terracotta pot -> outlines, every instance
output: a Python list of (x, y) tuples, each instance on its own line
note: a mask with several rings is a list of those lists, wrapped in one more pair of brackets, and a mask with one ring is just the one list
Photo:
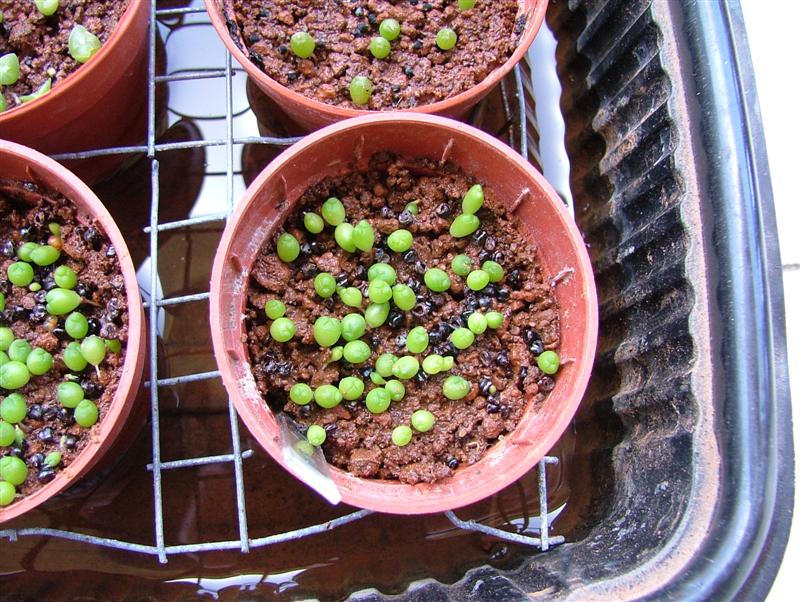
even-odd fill
[[(151, 0), (132, 0), (111, 35), (94, 57), (79, 68), (40, 99), (0, 113), (0, 138), (29, 146), (45, 154), (64, 153), (143, 143), (147, 130), (147, 35)], [(86, 181), (95, 181), (110, 174), (124, 162), (125, 155), (114, 155), (68, 164)]]
[[(233, 56), (243, 67), (259, 88), (281, 106), (291, 120), (309, 132), (345, 119), (376, 112), (335, 106), (312, 99), (290, 90), (268, 76), (250, 60), (246, 52), (242, 50), (246, 48), (239, 34), (236, 39), (232, 38), (232, 32), (224, 13), (224, 4), (230, 4), (229, 0), (205, 0), (206, 7), (213, 25), (224, 43)], [(401, 111), (441, 115), (460, 119), (491, 90), (523, 57), (541, 26), (547, 6), (547, 0), (519, 0), (520, 13), (528, 16), (516, 50), (507, 61), (488, 75), (481, 83), (466, 91), (441, 101)]]
[(129, 317), (129, 329), (126, 355), (117, 391), (108, 410), (84, 448), (67, 467), (57, 472), (55, 479), (32, 494), (0, 509), (0, 524), (23, 514), (68, 488), (95, 466), (109, 451), (125, 428), (132, 416), (145, 362), (146, 344), (144, 315), (134, 266), (122, 235), (102, 203), (80, 179), (57, 162), (33, 150), (17, 144), (0, 140), (0, 177), (19, 180), (34, 180), (63, 195), (79, 209), (94, 218), (115, 248), (124, 280)]
[(538, 409), (529, 408), (515, 430), (475, 464), (457, 469), (454, 475), (431, 485), (411, 485), (390, 481), (359, 478), (331, 466), (333, 478), (347, 504), (397, 514), (429, 513), (467, 505), (494, 493), (524, 475), (546, 454), (569, 424), (585, 390), (593, 362), (597, 333), (597, 299), (590, 263), (581, 236), (556, 192), (528, 162), (496, 139), (472, 127), (440, 117), (395, 113), (372, 115), (343, 122), (314, 133), (280, 155), (252, 183), (226, 226), (218, 250), (212, 272), (210, 314), (215, 353), (224, 383), (243, 421), (260, 444), (284, 467), (278, 422), (257, 389), (242, 336), (249, 271), (261, 246), (284, 221), (304, 191), (324, 178), (353, 171), (355, 162), (366, 163), (375, 152), (389, 151), (404, 156), (446, 157), (510, 206), (517, 204), (516, 212), (537, 244), (546, 274), (563, 276), (553, 289), (560, 308), (561, 330), (560, 356), (566, 360), (557, 377), (555, 387)]

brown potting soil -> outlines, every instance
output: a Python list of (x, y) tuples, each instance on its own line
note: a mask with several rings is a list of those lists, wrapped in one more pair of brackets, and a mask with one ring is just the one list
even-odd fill
[[(302, 425), (321, 424), (328, 433), (323, 449), (329, 462), (360, 477), (395, 479), (408, 483), (432, 482), (450, 475), (459, 465), (476, 463), (491, 446), (514, 429), (528, 406), (540, 404), (555, 382), (537, 368), (535, 357), (543, 349), (559, 348), (559, 312), (537, 254), (537, 248), (519, 222), (489, 190), (479, 216), (482, 224), (476, 234), (460, 239), (449, 235), (450, 224), (461, 208), (461, 199), (474, 182), (452, 166), (375, 154), (368, 170), (323, 180), (306, 191), (283, 226), (301, 242), (301, 256), (289, 265), (276, 256), (277, 231), (262, 247), (252, 268), (246, 312), (246, 342), (256, 383), (273, 411), (284, 411)], [(375, 262), (389, 262), (397, 271), (397, 282), (409, 284), (417, 293), (417, 306), (404, 313), (393, 306), (387, 322), (377, 328), (368, 328), (363, 339), (373, 352), (365, 364), (351, 365), (343, 360), (330, 361), (331, 349), (321, 348), (313, 338), (313, 324), (318, 317), (328, 315), (340, 318), (359, 309), (345, 306), (336, 295), (324, 300), (315, 293), (313, 281), (319, 271), (332, 274), (340, 285), (361, 288), (367, 306), (367, 268)], [(314, 388), (324, 384), (336, 384), (345, 376), (359, 376), (366, 384), (365, 396), (373, 387), (370, 375), (379, 354), (412, 355), (404, 348), (407, 331), (422, 324), (430, 335), (429, 347), (418, 359), (432, 353), (455, 356), (455, 366), (449, 371), (429, 376), (422, 371), (413, 379), (404, 381), (406, 396), (383, 413), (371, 414), (362, 400), (345, 401), (330, 410), (314, 404), (297, 405), (287, 396), (291, 385), (302, 381)], [(332, 195), (343, 201), (350, 224), (366, 218), (376, 232), (376, 245), (370, 252), (347, 253), (335, 243), (331, 225), (315, 236), (304, 229), (303, 216), (306, 211), (319, 212), (321, 204)], [(456, 254), (470, 255), (475, 270), (488, 258), (500, 262), (505, 272), (503, 280), (475, 293), (450, 268)], [(499, 311), (506, 316), (502, 327), (476, 335), (474, 344), (462, 351), (452, 347), (448, 337), (454, 327), (463, 327), (472, 311)], [(272, 340), (263, 304), (269, 299), (280, 299), (286, 306), (286, 316), (296, 323), (297, 332), (288, 344)], [(437, 419), (431, 432), (414, 434), (411, 443), (401, 448), (391, 442), (392, 429), (401, 424), (409, 425), (412, 412), (427, 408)], [(442, 395), (442, 382), (451, 374), (463, 376), (472, 386), (466, 398), (452, 402)], [(451, 279), (451, 289), (440, 294), (428, 290), (423, 281), (424, 270), (435, 267), (445, 270)], [(415, 236), (412, 250), (396, 254), (385, 245), (386, 236), (398, 228), (406, 228)], [(412, 201), (418, 203), (418, 216), (404, 209)]]
[[(54, 478), (57, 472), (67, 467), (86, 445), (104, 419), (117, 389), (124, 361), (128, 331), (128, 312), (123, 278), (114, 248), (92, 218), (83, 214), (59, 194), (52, 193), (31, 182), (0, 181), (0, 290), (5, 296), (5, 309), (0, 312), (0, 326), (11, 327), (15, 337), (27, 340), (33, 348), (40, 347), (53, 355), (53, 369), (41, 376), (32, 375), (29, 383), (17, 391), (27, 400), (28, 414), (19, 426), (25, 434), (23, 446), (0, 447), (0, 457), (11, 454), (23, 458), (28, 466), (28, 479), (17, 488), (17, 494), (27, 496)], [(89, 332), (105, 339), (118, 339), (123, 347), (120, 353), (107, 352), (97, 371), (91, 364), (79, 373), (69, 370), (62, 361), (62, 352), (72, 340), (63, 329), (66, 316), (51, 316), (46, 310), (45, 292), (56, 286), (51, 272), (60, 265), (67, 265), (77, 273), (78, 283), (74, 290), (82, 296), (82, 302), (77, 309), (89, 320)], [(27, 241), (45, 244), (51, 239), (50, 223), (60, 224), (61, 258), (51, 266), (34, 268), (34, 281), (43, 287), (37, 292), (11, 284), (6, 277), (8, 266), (16, 261), (15, 249)], [(56, 386), (74, 374), (85, 395), (98, 406), (99, 416), (96, 426), (84, 428), (74, 422), (73, 410), (62, 407), (56, 397)], [(56, 450), (62, 454), (62, 460), (55, 470), (48, 470), (43, 463), (45, 455)], [(0, 389), (3, 398), (11, 392)]]
[(3, 87), (2, 91), (8, 110), (18, 105), (20, 96), (31, 94), (51, 77), (51, 86), (56, 86), (82, 65), (70, 56), (68, 49), (68, 39), (74, 25), (81, 25), (99, 38), (103, 44), (107, 41), (131, 0), (62, 0), (56, 13), (49, 17), (42, 15), (37, 9), (33, 0), (0, 0), (0, 10), (3, 16), (3, 22), (0, 26), (0, 56), (10, 53), (16, 53), (20, 63), (20, 78), (15, 84)]
[[(517, 0), (479, 1), (471, 10), (460, 10), (457, 2), (449, 0), (416, 1), (360, 0), (356, 1), (324, 0), (311, 4), (297, 0), (273, 0), (269, 2), (255, 3), (244, 0), (224, 0), (229, 29), (240, 32), (251, 60), (270, 77), (289, 89), (324, 103), (345, 107), (393, 110), (430, 104), (459, 94), (478, 84), (510, 57), (525, 26), (525, 15), (518, 15)], [(391, 45), (391, 52), (386, 59), (375, 59), (368, 49), (371, 39), (379, 34), (379, 24), (389, 17), (401, 23), (401, 34)], [(354, 76), (367, 76), (373, 84), (372, 94), (368, 106), (357, 106), (350, 100), (349, 85)], [(300, 59), (289, 50), (291, 35), (299, 31), (308, 32), (316, 41), (315, 52), (307, 59)], [(456, 46), (448, 51), (439, 50), (435, 41), (437, 32), (444, 26), (453, 29), (459, 37)]]

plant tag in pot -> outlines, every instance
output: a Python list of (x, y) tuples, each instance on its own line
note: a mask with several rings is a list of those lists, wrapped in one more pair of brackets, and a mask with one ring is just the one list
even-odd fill
[(295, 422), (287, 418), (284, 413), (280, 413), (276, 416), (281, 432), (281, 448), (284, 465), (296, 476), (332, 504), (338, 504), (342, 499), (339, 491), (332, 479), (329, 467), (321, 448), (312, 446), (301, 432)]

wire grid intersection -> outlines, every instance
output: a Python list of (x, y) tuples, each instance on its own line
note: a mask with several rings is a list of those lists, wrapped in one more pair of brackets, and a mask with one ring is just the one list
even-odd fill
[[(155, 0), (151, 4), (149, 31), (148, 87), (148, 127), (146, 145), (96, 149), (84, 152), (53, 155), (57, 160), (82, 159), (118, 154), (146, 153), (151, 165), (151, 207), (149, 225), (143, 230), (150, 235), (150, 300), (144, 303), (149, 319), (148, 341), (150, 362), (148, 386), (151, 404), (152, 462), (146, 465), (153, 478), (154, 546), (63, 530), (39, 527), (0, 530), (0, 537), (16, 542), (20, 537), (46, 536), (155, 556), (164, 564), (170, 555), (211, 551), (239, 550), (245, 554), (251, 549), (277, 544), (325, 532), (371, 515), (373, 511), (361, 510), (318, 524), (268, 536), (252, 538), (248, 529), (242, 460), (253, 456), (253, 450), (242, 450), (237, 414), (232, 401), (227, 399), (232, 453), (161, 462), (160, 438), (159, 388), (220, 377), (218, 370), (161, 378), (158, 373), (158, 310), (163, 307), (209, 299), (209, 292), (166, 298), (160, 296), (158, 265), (158, 238), (160, 232), (227, 220), (234, 204), (234, 144), (266, 144), (289, 147), (303, 138), (258, 136), (235, 138), (233, 132), (232, 56), (225, 49), (225, 69), (196, 69), (161, 75), (156, 74), (156, 54), (159, 19), (206, 12), (202, 7), (157, 10)], [(167, 546), (164, 535), (162, 471), (220, 463), (233, 463), (237, 506), (238, 539)], [(224, 145), (227, 212), (159, 224), (159, 200), (160, 164), (156, 154), (166, 151)], [(224, 79), (226, 136), (219, 139), (166, 143), (156, 143), (156, 84), (197, 79)], [(514, 543), (536, 547), (544, 551), (565, 541), (562, 536), (550, 536), (547, 501), (546, 464), (558, 464), (558, 458), (547, 456), (539, 462), (540, 538), (508, 531), (469, 520), (461, 520), (452, 510), (443, 513), (455, 527), (489, 535)], [(516, 90), (518, 137), (514, 134), (510, 97), (505, 79), (501, 83), (502, 105), (509, 125), (509, 139), (519, 138), (519, 151), (528, 160), (529, 154), (526, 105), (521, 68), (517, 65), (512, 73)]]

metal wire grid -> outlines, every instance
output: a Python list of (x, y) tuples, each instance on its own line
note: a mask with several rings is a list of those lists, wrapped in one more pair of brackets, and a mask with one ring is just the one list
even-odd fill
[[(146, 153), (151, 165), (151, 199), (150, 225), (144, 229), (150, 236), (150, 301), (144, 304), (149, 313), (149, 390), (151, 406), (152, 462), (146, 466), (153, 474), (154, 546), (62, 530), (38, 527), (0, 530), (0, 536), (15, 542), (19, 537), (46, 536), (156, 556), (161, 563), (166, 563), (169, 555), (210, 551), (238, 550), (246, 554), (250, 549), (273, 545), (328, 531), (372, 514), (370, 510), (361, 510), (318, 524), (291, 531), (255, 538), (250, 536), (247, 520), (243, 470), (243, 460), (251, 456), (253, 450), (242, 450), (236, 409), (229, 398), (228, 405), (232, 453), (161, 462), (159, 388), (220, 377), (217, 370), (172, 377), (158, 378), (158, 312), (160, 308), (209, 299), (209, 292), (165, 298), (160, 293), (158, 273), (159, 233), (207, 223), (225, 221), (234, 206), (234, 167), (233, 148), (235, 144), (262, 144), (289, 146), (301, 139), (260, 136), (235, 138), (233, 134), (232, 59), (226, 49), (225, 68), (220, 70), (200, 70), (162, 75), (156, 74), (156, 49), (159, 19), (205, 12), (202, 7), (157, 10), (155, 0), (151, 6), (149, 33), (148, 94), (148, 131), (146, 145), (107, 148), (54, 156), (58, 160), (81, 159), (117, 154)], [(167, 546), (164, 536), (162, 472), (168, 470), (229, 462), (233, 463), (237, 506), (238, 539)], [(226, 212), (159, 224), (159, 153), (164, 151), (224, 145), (226, 153)], [(224, 79), (226, 136), (221, 139), (168, 143), (156, 143), (156, 84), (170, 82), (213, 78)], [(506, 531), (470, 520), (461, 520), (452, 510), (444, 513), (450, 522), (458, 528), (490, 535), (511, 542), (536, 547), (544, 551), (565, 541), (563, 536), (549, 536), (546, 465), (558, 463), (558, 458), (548, 456), (539, 461), (540, 538)], [(514, 133), (510, 99), (505, 80), (500, 84), (504, 111), (509, 122), (509, 136), (512, 142), (518, 137), (520, 154), (528, 158), (528, 120), (521, 68), (516, 66), (513, 73), (516, 90), (518, 136)]]

